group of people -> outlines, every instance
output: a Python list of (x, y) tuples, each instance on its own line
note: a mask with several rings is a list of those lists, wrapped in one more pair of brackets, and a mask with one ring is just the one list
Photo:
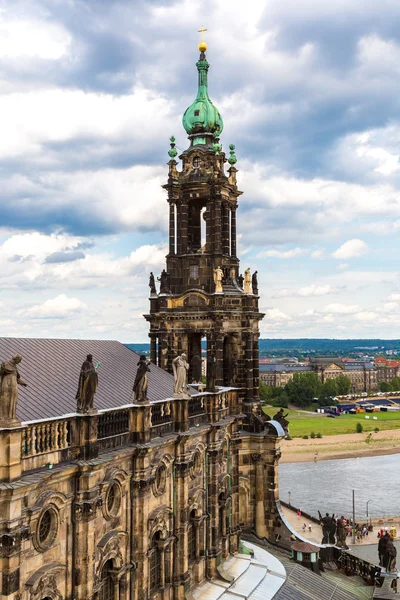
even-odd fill
[(378, 546), (379, 564), (386, 569), (387, 572), (396, 571), (396, 562), (397, 552), (396, 548), (393, 543), (393, 537), (388, 533), (390, 532), (386, 532), (381, 536), (379, 538)]

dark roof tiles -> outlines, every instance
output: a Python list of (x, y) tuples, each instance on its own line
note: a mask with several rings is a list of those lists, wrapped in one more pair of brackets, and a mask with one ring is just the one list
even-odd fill
[[(88, 354), (92, 354), (94, 363), (100, 362), (99, 372), (99, 384), (94, 403), (97, 409), (110, 409), (119, 407), (130, 403), (133, 384), (136, 373), (139, 355), (117, 341), (103, 340), (52, 339), (0, 338), (0, 363), (19, 353), (23, 358), (18, 368), (22, 378), (29, 387), (19, 387), (19, 398), (16, 416), (22, 421), (30, 421), (57, 417), (76, 412), (76, 395), (81, 367)], [(150, 402), (171, 398), (173, 394), (173, 376), (155, 365), (151, 365), (148, 394)]]

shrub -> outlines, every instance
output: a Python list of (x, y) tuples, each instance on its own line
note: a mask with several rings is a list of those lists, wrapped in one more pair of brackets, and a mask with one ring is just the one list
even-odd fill
[(308, 435), (304, 435), (303, 437), (302, 435), (302, 439), (307, 439), (310, 437)]
[(363, 431), (363, 425), (359, 422), (357, 422), (356, 427), (356, 432), (358, 433), (362, 433)]
[(375, 427), (374, 430), (375, 434), (376, 433), (380, 431), (379, 427)]
[(286, 437), (286, 440), (290, 440), (289, 441), (293, 439), (290, 435), (289, 433)]
[(317, 438), (321, 439), (322, 437), (322, 435), (319, 431), (316, 435)]
[(316, 435), (315, 432), (311, 432), (310, 437), (313, 439), (315, 439)]

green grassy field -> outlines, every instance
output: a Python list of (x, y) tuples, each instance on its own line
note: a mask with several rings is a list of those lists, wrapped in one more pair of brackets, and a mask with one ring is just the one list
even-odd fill
[[(396, 413), (377, 412), (375, 413), (362, 413), (355, 415), (341, 415), (340, 417), (330, 418), (324, 415), (297, 410), (291, 410), (289, 409), (284, 411), (289, 413), (289, 428), (291, 437), (299, 437), (312, 434), (310, 432), (319, 433), (323, 436), (342, 434), (356, 433), (356, 425), (358, 422), (362, 424), (364, 433), (372, 431), (377, 427), (381, 430), (400, 429), (400, 411)], [(268, 414), (274, 413), (269, 406), (264, 409)], [(373, 416), (377, 417), (377, 420), (372, 419)], [(369, 420), (364, 417), (369, 415)]]

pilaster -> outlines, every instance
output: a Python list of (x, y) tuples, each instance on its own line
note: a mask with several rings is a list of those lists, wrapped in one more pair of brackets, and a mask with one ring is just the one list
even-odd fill
[(21, 427), (14, 427), (10, 428), (0, 428), (0, 482), (10, 482), (20, 478), (22, 471), (22, 454), (21, 450), (22, 432)]

